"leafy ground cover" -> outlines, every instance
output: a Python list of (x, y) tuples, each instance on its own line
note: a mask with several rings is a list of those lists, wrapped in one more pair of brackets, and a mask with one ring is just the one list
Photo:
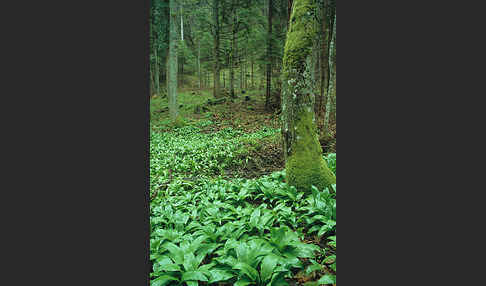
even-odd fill
[[(279, 133), (278, 124), (272, 115), (255, 112), (253, 121), (245, 121), (248, 116), (227, 109), (233, 105), (221, 105), (202, 114), (193, 115), (190, 108), (182, 112), (188, 125), (180, 128), (170, 127), (164, 113), (159, 112), (162, 100), (152, 100), (151, 112), (150, 159), (150, 187), (151, 195), (150, 214), (151, 234), (150, 239), (151, 285), (328, 285), (336, 283), (336, 186), (321, 191), (313, 187), (309, 196), (285, 184), (285, 173), (282, 160), (273, 162), (263, 175), (257, 172), (248, 178), (247, 172), (258, 167), (252, 165), (256, 153), (261, 155), (260, 159), (273, 156), (269, 150), (278, 149)], [(336, 153), (328, 153), (325, 157), (332, 171), (336, 172)], [(197, 104), (188, 97), (183, 104), (189, 106)], [(232, 114), (233, 120), (224, 116)], [(241, 121), (234, 122), (239, 116)]]

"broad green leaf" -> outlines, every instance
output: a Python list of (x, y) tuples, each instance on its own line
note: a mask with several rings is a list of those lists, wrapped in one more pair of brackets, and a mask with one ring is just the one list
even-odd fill
[(196, 281), (208, 281), (207, 277), (200, 271), (188, 271), (182, 274), (182, 276), (181, 281), (198, 280)]
[(159, 269), (163, 271), (169, 272), (170, 271), (181, 271), (181, 269), (179, 265), (175, 264), (165, 264), (167, 265), (160, 266)]
[(240, 279), (233, 285), (236, 286), (246, 286), (251, 284), (254, 282), (247, 280), (249, 279), (242, 278), (244, 279)]
[(170, 281), (178, 281), (178, 279), (172, 276), (166, 275), (164, 275), (150, 281), (150, 285), (153, 286), (162, 286), (166, 285), (170, 283)]
[(197, 254), (205, 255), (210, 254), (221, 245), (217, 243), (210, 243), (208, 244), (204, 244), (198, 249)]
[(186, 253), (184, 256), (184, 260), (183, 265), (185, 270), (188, 271), (193, 271), (198, 269), (199, 264), (196, 258), (193, 253)]
[(258, 271), (246, 263), (240, 262), (233, 266), (233, 269), (236, 269), (241, 270), (242, 273), (248, 276), (251, 280), (256, 281), (258, 281), (258, 277), (259, 277)]
[(271, 280), (269, 284), (271, 286), (286, 286), (289, 284), (285, 281), (284, 277), (285, 273), (283, 272), (277, 272), (279, 273), (274, 273)]
[(276, 266), (279, 259), (279, 257), (273, 254), (269, 254), (262, 260), (261, 267), (261, 278), (263, 282), (265, 282), (271, 279), (273, 271)]
[(260, 217), (260, 213), (261, 213), (259, 208), (255, 209), (251, 215), (250, 220), (250, 225), (254, 226), (258, 226), (258, 221)]
[(169, 255), (176, 264), (183, 264), (184, 260), (184, 254), (182, 250), (177, 246), (174, 244), (170, 242), (167, 242), (163, 244), (162, 247), (168, 250), (170, 254)]
[(323, 276), (318, 280), (319, 285), (334, 284), (336, 283), (336, 279), (335, 275), (331, 275), (327, 274)]
[(238, 243), (235, 249), (237, 256), (238, 260), (245, 262), (249, 262), (248, 256), (248, 248), (246, 244), (242, 243)]
[(228, 271), (224, 270), (219, 270), (215, 269), (217, 270), (209, 270), (210, 276), (209, 284), (216, 282), (223, 281), (227, 280), (235, 276), (234, 274)]
[(314, 232), (318, 231), (322, 228), (321, 227), (320, 225), (315, 225), (309, 229), (308, 232), (310, 234)]
[(306, 270), (306, 274), (310, 274), (311, 272), (318, 271), (322, 269), (322, 266), (321, 265), (316, 263), (317, 264), (312, 264), (308, 266)]

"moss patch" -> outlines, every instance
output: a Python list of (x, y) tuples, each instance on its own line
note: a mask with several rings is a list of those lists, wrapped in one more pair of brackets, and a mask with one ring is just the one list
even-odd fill
[(172, 126), (178, 128), (180, 128), (186, 126), (187, 124), (183, 117), (179, 115), (175, 118), (177, 119), (173, 122), (172, 121)]
[(287, 182), (295, 187), (299, 190), (310, 192), (312, 184), (321, 190), (330, 185), (336, 183), (336, 178), (330, 170), (322, 157), (322, 149), (317, 136), (315, 125), (312, 120), (313, 116), (312, 112), (305, 111), (301, 111), (297, 118), (296, 129), (296, 137), (286, 164), (286, 170)]
[(292, 14), (290, 26), (285, 45), (285, 49), (283, 61), (284, 66), (287, 71), (291, 71), (293, 69), (297, 69), (302, 66), (302, 62), (310, 52), (312, 48), (312, 44), (317, 32), (317, 28), (315, 21), (314, 12), (316, 8), (315, 0), (302, 0), (300, 1), (295, 1)]

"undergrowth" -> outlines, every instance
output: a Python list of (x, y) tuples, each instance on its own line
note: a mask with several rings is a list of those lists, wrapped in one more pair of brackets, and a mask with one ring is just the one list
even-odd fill
[[(255, 179), (234, 178), (229, 180), (222, 177), (227, 168), (244, 164), (249, 153), (260, 150), (261, 143), (278, 137), (280, 130), (263, 126), (250, 133), (229, 127), (213, 132), (203, 132), (215, 124), (206, 118), (181, 128), (167, 129), (163, 122), (152, 126), (150, 138), (150, 188), (152, 199), (150, 206), (150, 217), (151, 233), (150, 237), (151, 285), (238, 285), (324, 285), (336, 283), (336, 184), (330, 189), (319, 190), (312, 186), (311, 194), (307, 196), (286, 184), (284, 169)], [(332, 152), (324, 157), (332, 171), (336, 174), (336, 155)]]

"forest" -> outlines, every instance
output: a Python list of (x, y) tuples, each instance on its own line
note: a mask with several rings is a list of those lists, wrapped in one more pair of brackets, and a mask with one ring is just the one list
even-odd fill
[(150, 280), (151, 286), (172, 285), (336, 285), (336, 0), (152, 0), (150, 10)]

